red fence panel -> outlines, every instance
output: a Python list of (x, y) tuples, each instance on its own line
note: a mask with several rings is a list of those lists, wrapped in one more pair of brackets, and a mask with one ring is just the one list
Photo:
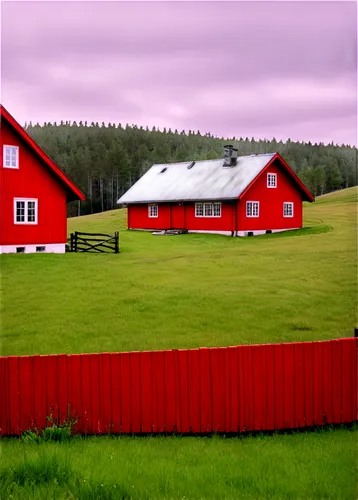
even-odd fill
[(36, 427), (41, 429), (48, 425), (46, 417), (52, 412), (55, 421), (65, 419), (69, 410), (78, 420), (75, 431), (89, 434), (173, 432), (186, 433), (231, 432), (290, 429), (330, 423), (337, 424), (357, 421), (357, 354), (358, 338), (348, 338), (328, 341), (181, 350), (146, 352), (7, 357), (0, 357), (0, 435), (17, 435), (27, 429)]

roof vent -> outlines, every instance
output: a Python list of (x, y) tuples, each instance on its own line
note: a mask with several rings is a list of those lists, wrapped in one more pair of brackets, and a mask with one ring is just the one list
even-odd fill
[(195, 164), (197, 162), (193, 161), (187, 168), (187, 169), (191, 169)]
[(160, 172), (160, 173), (164, 173), (167, 169), (167, 167), (164, 167)]
[(224, 162), (223, 166), (226, 167), (231, 167), (236, 165), (237, 161), (237, 154), (238, 150), (231, 145), (227, 145), (225, 146), (224, 147)]

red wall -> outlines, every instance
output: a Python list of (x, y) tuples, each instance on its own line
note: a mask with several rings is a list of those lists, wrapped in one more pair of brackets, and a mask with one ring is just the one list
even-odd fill
[[(10, 127), (5, 119), (1, 119), (0, 169), (0, 245), (56, 243), (65, 243), (67, 239), (66, 193), (57, 179)], [(16, 197), (38, 198), (38, 225), (14, 225), (14, 201)], [(19, 169), (3, 168), (3, 144), (19, 146)]]
[(171, 227), (170, 222), (170, 204), (166, 203), (158, 204), (158, 218), (148, 218), (148, 204), (128, 205), (128, 228), (133, 229), (168, 229)]
[(186, 203), (186, 229), (190, 230), (223, 231), (233, 231), (234, 229), (235, 212), (234, 209), (234, 202), (222, 202), (221, 209), (221, 218), (213, 217), (210, 218), (206, 217), (195, 217), (195, 203)]
[[(302, 200), (301, 195), (296, 186), (276, 160), (276, 162), (263, 171), (259, 177), (248, 191), (238, 203), (238, 230), (242, 231), (247, 230), (256, 230), (302, 228)], [(259, 218), (246, 218), (246, 201), (259, 201), (260, 205)], [(294, 202), (294, 218), (283, 218), (283, 202)], [(267, 173), (277, 173), (277, 188), (267, 188)]]
[[(219, 218), (213, 217), (209, 218), (201, 217), (199, 218), (195, 217), (195, 203), (185, 203), (182, 205), (175, 203), (158, 203), (158, 218), (148, 218), (148, 204), (136, 205), (129, 205), (128, 210), (128, 228), (135, 229), (172, 229), (170, 228), (193, 230), (234, 231), (235, 219), (234, 202), (222, 202), (222, 216)], [(176, 227), (182, 219), (185, 226)]]
[(1, 435), (15, 435), (35, 425), (39, 428), (46, 427), (46, 417), (51, 411), (62, 420), (67, 416), (68, 405), (78, 418), (77, 431), (91, 434), (111, 432), (118, 433), (178, 432), (182, 433), (235, 432), (298, 428), (330, 423), (335, 424), (357, 421), (357, 338), (348, 338), (328, 341), (195, 349), (170, 351), (10, 357), (0, 357), (0, 423)]

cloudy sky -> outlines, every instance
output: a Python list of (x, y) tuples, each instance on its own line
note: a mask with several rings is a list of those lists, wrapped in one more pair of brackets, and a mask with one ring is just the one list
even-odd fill
[(1, 101), (20, 123), (68, 120), (102, 121), (197, 130), (227, 137), (235, 136), (300, 140), (357, 144), (357, 2), (293, 2), (289, 1), (211, 2), (119, 2), (2, 2), (1, 35)]

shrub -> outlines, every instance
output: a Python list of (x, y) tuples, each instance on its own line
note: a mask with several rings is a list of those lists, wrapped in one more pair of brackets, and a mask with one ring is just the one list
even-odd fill
[(61, 422), (56, 423), (53, 413), (46, 417), (50, 425), (41, 430), (36, 427), (32, 430), (31, 429), (24, 431), (21, 436), (24, 441), (29, 442), (35, 442), (39, 443), (43, 441), (58, 441), (62, 442), (67, 440), (73, 436), (75, 426), (79, 418), (75, 418), (70, 412), (70, 407), (68, 407), (68, 413), (66, 418)]

